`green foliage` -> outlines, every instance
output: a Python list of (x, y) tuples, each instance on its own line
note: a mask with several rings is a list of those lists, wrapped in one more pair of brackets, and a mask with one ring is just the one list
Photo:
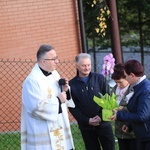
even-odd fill
[(113, 109), (118, 109), (119, 106), (118, 105), (116, 100), (116, 96), (113, 92), (110, 96), (107, 92), (105, 95), (100, 94), (100, 98), (96, 96), (94, 96), (93, 100), (100, 106), (103, 108), (102, 111), (102, 119), (105, 121), (110, 121), (110, 119), (109, 119), (113, 114)]
[[(14, 133), (0, 133), (0, 150), (19, 150), (21, 149), (21, 145), (20, 138), (21, 140), (20, 136), (20, 133), (16, 133), (12, 132)], [(78, 127), (77, 123), (72, 123), (71, 125), (71, 129), (74, 141), (75, 147), (76, 150), (83, 150), (85, 149), (83, 140), (81, 134), (81, 133)], [(116, 141), (116, 150), (120, 150), (118, 148), (118, 144)], [(112, 123), (112, 125), (114, 131), (114, 126)]]
[[(141, 40), (140, 38), (142, 38), (143, 46), (145, 47), (150, 45), (150, 16), (149, 18), (150, 10), (150, 1), (148, 0), (119, 0), (118, 2), (117, 0), (118, 17), (120, 32), (122, 46), (140, 46)], [(110, 42), (110, 36), (109, 19), (107, 19), (106, 24), (107, 24), (106, 35), (105, 37), (101, 37), (101, 35), (97, 34), (95, 30), (98, 27), (99, 23), (97, 19), (99, 15), (99, 11), (104, 5), (107, 1), (102, 2), (104, 3), (99, 3), (97, 2), (92, 8), (91, 5), (93, 4), (93, 0), (83, 0), (84, 15), (85, 25), (86, 37), (88, 42), (88, 46), (97, 47), (101, 46), (101, 49), (105, 48), (110, 47), (111, 43)], [(142, 37), (140, 37), (140, 32), (142, 33)], [(93, 44), (93, 40), (94, 38), (94, 42)]]
[(145, 1), (137, 0), (131, 0), (133, 1), (127, 0), (119, 0), (121, 1), (117, 1), (118, 11), (118, 17), (120, 28), (120, 33), (122, 41), (122, 45), (126, 46), (131, 45), (135, 46), (139, 45), (140, 38), (139, 34), (140, 30), (140, 26), (141, 27), (143, 35), (143, 40), (144, 46), (149, 46), (150, 42), (150, 27), (149, 29), (150, 24), (150, 20), (149, 16), (150, 12), (150, 2), (148, 5), (148, 1), (144, 0)]
[(20, 133), (1, 133), (0, 136), (0, 150), (20, 150), (21, 149), (20, 142)]
[(108, 18), (110, 14), (109, 9), (107, 6), (107, 4), (105, 0), (83, 0), (83, 8), (85, 24), (86, 36), (90, 38), (97, 37), (101, 37), (105, 36), (105, 34), (107, 30), (106, 30), (108, 25), (106, 24), (108, 24), (107, 19)]
[(109, 95), (107, 92), (105, 95), (101, 95), (101, 97), (100, 98), (96, 96), (94, 96), (93, 100), (100, 106), (103, 108), (113, 110), (113, 109), (117, 109), (118, 107), (118, 105), (116, 100), (116, 96), (113, 92), (112, 95)]
[(75, 149), (78, 150), (84, 150), (85, 148), (81, 133), (78, 127), (78, 124), (77, 123), (73, 123), (71, 126), (71, 129), (74, 141)]

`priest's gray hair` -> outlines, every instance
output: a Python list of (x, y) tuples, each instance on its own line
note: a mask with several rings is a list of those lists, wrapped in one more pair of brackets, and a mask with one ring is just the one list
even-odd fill
[(38, 50), (36, 55), (37, 57), (37, 61), (40, 61), (46, 53), (52, 50), (54, 50), (54, 47), (50, 45), (46, 44), (44, 44), (40, 46)]

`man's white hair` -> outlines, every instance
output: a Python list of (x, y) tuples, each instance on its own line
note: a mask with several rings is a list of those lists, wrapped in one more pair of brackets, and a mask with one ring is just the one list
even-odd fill
[(91, 55), (87, 53), (81, 53), (75, 57), (75, 62), (78, 63), (80, 59), (85, 58), (89, 58), (91, 61)]

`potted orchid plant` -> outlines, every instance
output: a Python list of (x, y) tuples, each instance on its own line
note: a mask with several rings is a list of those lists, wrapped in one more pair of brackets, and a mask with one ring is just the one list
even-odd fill
[(94, 96), (94, 98), (93, 98), (96, 103), (103, 108), (102, 111), (102, 119), (105, 121), (110, 121), (110, 119), (109, 119), (113, 114), (113, 109), (117, 109), (119, 107), (116, 100), (116, 95), (112, 92), (112, 88), (116, 85), (115, 84), (114, 80), (111, 79), (111, 76), (114, 71), (113, 69), (115, 64), (115, 60), (111, 52), (110, 54), (106, 55), (103, 59), (104, 63), (102, 67), (102, 73), (105, 77), (106, 81), (106, 92), (108, 92), (104, 95), (103, 96), (100, 92), (100, 97)]
[(115, 65), (115, 58), (114, 58), (112, 53), (110, 53), (103, 58), (102, 73), (105, 77), (106, 81), (106, 89), (107, 93), (111, 94), (111, 88), (115, 86), (115, 84), (114, 80), (111, 79), (111, 75), (113, 74), (114, 70), (113, 69)]

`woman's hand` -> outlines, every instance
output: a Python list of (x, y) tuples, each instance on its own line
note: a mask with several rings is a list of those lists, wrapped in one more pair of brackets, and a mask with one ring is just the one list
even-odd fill
[(126, 133), (128, 130), (128, 126), (124, 125), (122, 127), (122, 131)]
[(66, 97), (66, 92), (62, 91), (64, 92), (61, 92), (58, 96), (59, 100), (60, 98), (61, 103), (65, 103), (66, 99), (67, 95)]
[(113, 121), (117, 120), (116, 113), (117, 115), (117, 110), (116, 109), (112, 110), (114, 111), (114, 115), (109, 118), (112, 122)]

